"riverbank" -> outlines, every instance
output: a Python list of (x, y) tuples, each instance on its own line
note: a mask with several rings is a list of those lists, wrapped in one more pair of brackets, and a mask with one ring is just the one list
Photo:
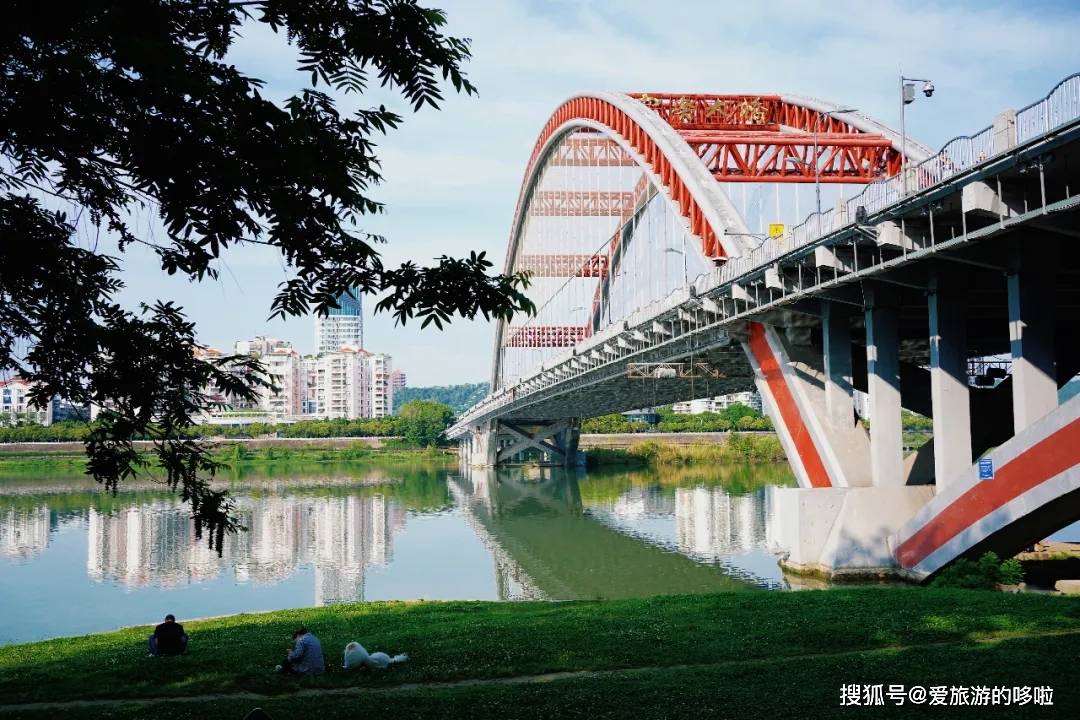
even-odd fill
[[(54, 718), (62, 708), (66, 717), (238, 718), (257, 705), (281, 718), (294, 717), (297, 708), (324, 719), (365, 717), (688, 717), (849, 717), (860, 709), (840, 707), (840, 685), (853, 683), (916, 686), (1050, 686), (1054, 705), (968, 708), (905, 705), (869, 711), (876, 717), (955, 717), (1066, 717), (1080, 705), (1080, 689), (1071, 678), (1076, 644), (1080, 636), (1080, 602), (1077, 598), (926, 589), (872, 588), (788, 593), (730, 593), (635, 600), (555, 603), (362, 603), (188, 622), (192, 651), (183, 658), (147, 659), (144, 646), (149, 627), (0, 648), (0, 717)], [(271, 672), (294, 626), (305, 624), (320, 637), (327, 656), (327, 674), (311, 679), (282, 678)], [(370, 650), (410, 653), (410, 661), (384, 673), (347, 673), (339, 669), (343, 646), (358, 639)]]
[[(370, 439), (341, 438), (329, 440), (309, 439), (273, 439), (250, 441), (217, 441), (212, 443), (214, 459), (234, 467), (257, 467), (373, 461), (384, 462), (456, 462), (457, 454), (455, 449), (407, 447), (401, 441), (372, 443)], [(0, 445), (0, 473), (43, 471), (81, 471), (85, 469), (86, 459), (82, 443), (62, 443), (66, 448), (46, 447), (29, 447), (25, 443), (16, 445)], [(143, 443), (139, 448), (147, 459), (152, 461), (151, 443)], [(61, 445), (47, 443), (40, 445)]]
[(785, 461), (786, 457), (777, 435), (770, 433), (719, 433), (711, 442), (686, 443), (648, 438), (641, 438), (623, 447), (615, 446), (594, 446), (586, 450), (586, 462), (589, 467), (664, 465), (779, 463)]

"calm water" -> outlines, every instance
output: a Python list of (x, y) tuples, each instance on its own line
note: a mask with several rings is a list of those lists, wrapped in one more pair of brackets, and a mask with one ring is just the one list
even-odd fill
[(247, 532), (227, 538), (221, 558), (195, 537), (187, 513), (174, 497), (150, 485), (129, 486), (115, 497), (100, 493), (95, 484), (80, 477), (0, 477), (0, 644), (89, 632), (154, 621), (170, 611), (183, 618), (363, 600), (404, 599), (477, 599), (490, 600), (606, 598), (685, 592), (788, 587), (767, 540), (770, 486), (792, 482), (786, 465), (577, 474), (548, 470), (473, 471), (366, 465), (282, 470), (238, 475), (230, 481)]

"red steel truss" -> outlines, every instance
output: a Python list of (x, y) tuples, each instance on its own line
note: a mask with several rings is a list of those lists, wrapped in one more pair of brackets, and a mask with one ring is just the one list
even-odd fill
[(510, 347), (571, 347), (585, 339), (588, 335), (588, 326), (566, 325), (544, 325), (538, 326), (509, 327), (509, 339), (505, 346)]
[(703, 161), (717, 180), (725, 182), (781, 182), (866, 183), (900, 171), (900, 155), (885, 136), (862, 132), (849, 123), (813, 110), (786, 102), (777, 96), (762, 96), (647, 93), (633, 93), (633, 97), (655, 111), (677, 131)]
[(529, 212), (534, 216), (600, 217), (615, 216), (622, 216), (633, 210), (633, 196), (632, 192), (610, 191), (572, 191), (552, 190), (550, 191), (538, 191), (533, 194)]
[(614, 141), (596, 133), (596, 137), (569, 137), (559, 143), (547, 160), (548, 166), (593, 167), (629, 167), (635, 164), (632, 158)]
[(519, 258), (516, 271), (529, 271), (534, 277), (594, 277), (601, 278), (607, 275), (608, 267), (608, 259), (606, 255), (560, 254), (540, 255), (523, 255)]
[[(782, 100), (779, 96), (685, 95), (658, 93), (635, 93), (630, 96), (649, 106), (690, 142), (700, 157), (712, 163), (713, 175), (725, 181), (792, 182), (813, 182), (815, 161), (826, 178), (840, 178), (853, 183), (869, 182), (872, 172), (883, 172), (878, 158), (884, 158), (883, 174), (896, 174), (900, 167), (900, 156), (883, 137), (863, 132), (845, 121)], [(723, 257), (725, 252), (719, 238), (684, 180), (647, 132), (621, 108), (599, 97), (578, 96), (561, 105), (548, 120), (535, 143), (524, 177), (530, 178), (548, 139), (568, 121), (585, 120), (603, 125), (626, 142), (643, 159), (689, 223), (691, 232), (701, 239), (705, 257)], [(696, 130), (714, 133), (768, 133), (768, 139), (759, 135), (694, 136), (689, 133)], [(519, 208), (528, 200), (524, 183), (518, 201)], [(870, 140), (873, 147), (856, 144), (852, 136)], [(819, 149), (815, 157), (812, 151), (815, 134)], [(786, 159), (790, 157), (804, 160), (806, 166)]]

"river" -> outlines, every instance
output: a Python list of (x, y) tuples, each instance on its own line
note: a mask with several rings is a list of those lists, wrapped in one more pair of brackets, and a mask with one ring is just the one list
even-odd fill
[(227, 537), (220, 556), (195, 537), (187, 511), (174, 496), (149, 483), (128, 484), (114, 497), (83, 476), (41, 474), (0, 477), (0, 644), (91, 632), (156, 621), (169, 612), (185, 618), (355, 601), (399, 599), (554, 600), (629, 597), (655, 594), (789, 588), (768, 542), (769, 488), (794, 482), (786, 465), (666, 468), (655, 470), (570, 472), (531, 468), (466, 472), (441, 466), (364, 464), (360, 465), (300, 465), (234, 472), (228, 479), (246, 531)]

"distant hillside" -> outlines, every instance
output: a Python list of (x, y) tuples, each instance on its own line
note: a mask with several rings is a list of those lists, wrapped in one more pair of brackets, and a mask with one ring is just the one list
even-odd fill
[(402, 404), (414, 400), (432, 400), (443, 403), (451, 407), (456, 414), (460, 414), (483, 398), (488, 392), (488, 382), (445, 386), (419, 387), (407, 387), (394, 392), (394, 412), (397, 413)]

